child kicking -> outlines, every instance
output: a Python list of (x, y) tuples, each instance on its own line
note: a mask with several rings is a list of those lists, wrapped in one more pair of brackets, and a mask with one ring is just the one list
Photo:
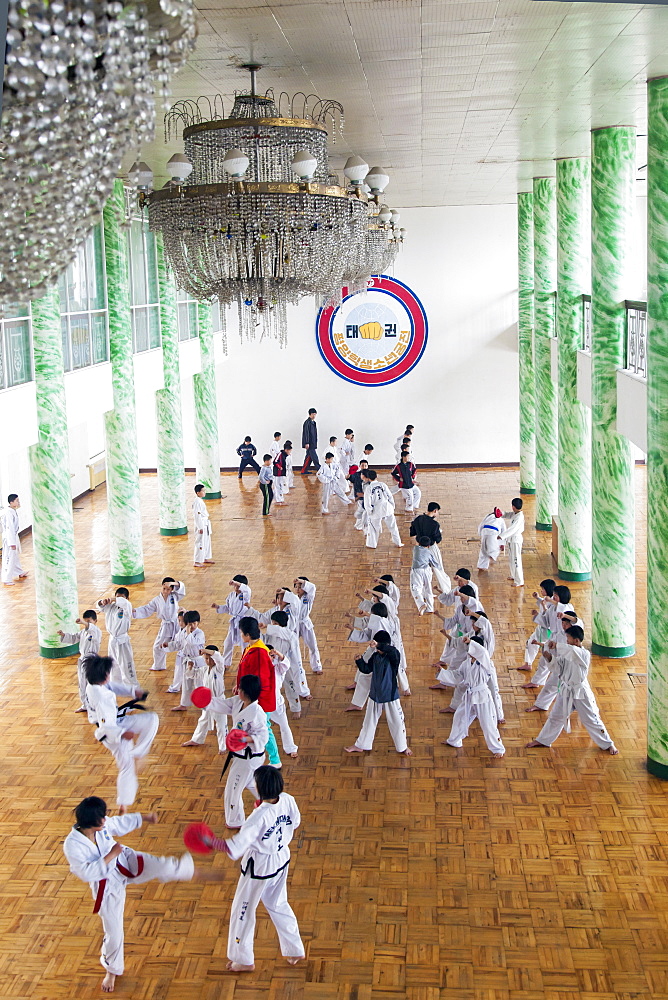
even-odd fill
[(155, 712), (138, 711), (132, 714), (119, 713), (116, 697), (120, 696), (135, 700), (144, 700), (149, 693), (137, 687), (116, 683), (111, 680), (113, 661), (108, 657), (92, 655), (86, 659), (84, 666), (87, 680), (86, 697), (96, 724), (95, 738), (106, 747), (114, 757), (118, 768), (117, 787), (117, 802), (123, 814), (135, 800), (138, 789), (138, 781), (136, 773), (136, 760), (145, 757), (149, 751), (158, 729), (159, 719)]
[(398, 677), (401, 657), (399, 651), (391, 643), (390, 636), (386, 630), (376, 632), (365, 653), (355, 661), (361, 674), (371, 674), (371, 683), (365, 716), (360, 734), (353, 745), (344, 749), (349, 753), (361, 753), (372, 749), (377, 725), (384, 710), (396, 751), (409, 757), (413, 754), (408, 746), (403, 712), (399, 698)]
[(57, 632), (62, 643), (69, 645), (77, 644), (79, 648), (79, 655), (77, 665), (78, 686), (80, 701), (80, 707), (74, 710), (78, 713), (87, 712), (89, 721), (93, 721), (92, 714), (86, 698), (86, 687), (87, 683), (85, 673), (84, 662), (87, 656), (100, 653), (102, 634), (97, 624), (97, 613), (93, 610), (86, 610), (81, 619), (76, 619), (76, 623), (84, 627), (77, 633), (66, 633), (61, 630)]
[(566, 645), (550, 641), (547, 654), (550, 658), (550, 669), (556, 673), (558, 678), (558, 691), (554, 705), (542, 729), (536, 738), (527, 744), (527, 748), (547, 748), (556, 740), (564, 728), (570, 733), (570, 715), (576, 710), (583, 725), (596, 745), (614, 756), (619, 752), (602, 722), (594, 694), (588, 680), (591, 655), (582, 645), (584, 630), (575, 624), (566, 632)]
[(88, 796), (74, 810), (76, 822), (63, 844), (63, 850), (72, 873), (90, 885), (94, 903), (93, 912), (101, 917), (104, 932), (100, 961), (106, 972), (101, 988), (104, 993), (114, 992), (116, 978), (124, 974), (124, 910), (127, 883), (141, 884), (154, 879), (161, 882), (189, 881), (195, 877), (195, 867), (191, 854), (185, 853), (180, 857), (157, 857), (143, 851), (139, 853), (113, 839), (139, 829), (144, 823), (153, 824), (158, 822), (157, 813), (128, 813), (118, 816), (107, 816), (107, 807), (104, 800), (96, 796)]
[(241, 871), (231, 909), (227, 953), (228, 959), (227, 970), (235, 973), (254, 972), (254, 941), (257, 906), (262, 902), (277, 932), (282, 955), (289, 965), (295, 965), (306, 956), (296, 917), (287, 900), (287, 882), (290, 853), (289, 845), (301, 821), (299, 810), (293, 797), (285, 792), (282, 772), (269, 765), (263, 765), (255, 771), (258, 800), (256, 807), (236, 835), (226, 840), (213, 838), (211, 846), (226, 853), (234, 860), (241, 858)]

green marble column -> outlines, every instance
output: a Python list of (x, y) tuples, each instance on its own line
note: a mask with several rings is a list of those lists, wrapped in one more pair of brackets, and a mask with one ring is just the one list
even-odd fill
[(535, 434), (536, 417), (535, 406), (535, 384), (533, 336), (534, 316), (534, 260), (533, 237), (533, 193), (521, 192), (518, 196), (518, 324), (520, 447), (520, 494), (535, 494), (536, 447)]
[(557, 513), (557, 413), (556, 388), (551, 376), (551, 344), (555, 331), (555, 317), (554, 298), (557, 277), (556, 256), (556, 186), (553, 178), (534, 178), (533, 187), (534, 259), (534, 345), (536, 432), (536, 530), (552, 531), (552, 516)]
[(647, 766), (651, 773), (668, 779), (668, 583), (668, 297), (665, 292), (668, 287), (668, 76), (648, 81), (648, 165), (647, 188), (648, 236), (648, 314), (647, 509), (647, 628), (648, 634), (647, 691)]
[(172, 277), (168, 272), (164, 252), (162, 237), (160, 233), (156, 237), (157, 250), (164, 388), (156, 392), (157, 454), (160, 535), (182, 535), (187, 533), (187, 524), (183, 443), (176, 291)]
[(592, 193), (592, 510), (592, 651), (598, 655), (620, 657), (632, 655), (635, 647), (635, 517), (633, 467), (630, 442), (616, 431), (617, 397), (616, 370), (625, 364), (625, 276), (631, 245), (631, 230), (635, 197), (635, 129), (630, 127), (611, 127), (594, 130), (592, 135), (591, 189)]
[(557, 328), (559, 363), (558, 402), (558, 507), (559, 531), (558, 574), (564, 580), (586, 580), (591, 578), (591, 416), (589, 408), (577, 399), (577, 353), (582, 343), (582, 295), (590, 292), (590, 170), (589, 159), (568, 158), (557, 160)]
[(63, 646), (57, 633), (58, 629), (68, 630), (79, 615), (75, 555), (66, 405), (64, 381), (60, 309), (58, 293), (55, 288), (32, 304), (32, 326), (38, 435), (37, 443), (29, 447), (33, 521), (32, 525), (38, 637), (40, 655), (47, 658), (56, 658), (78, 654), (78, 645)]
[(136, 423), (133, 354), (127, 250), (125, 231), (121, 228), (125, 215), (123, 183), (117, 179), (103, 212), (109, 324), (110, 354), (114, 409), (105, 414), (108, 515), (112, 583), (126, 585), (140, 582), (144, 580)]
[(197, 455), (197, 480), (206, 487), (205, 499), (216, 499), (221, 498), (216, 383), (211, 306), (209, 302), (198, 302), (198, 323), (201, 359), (201, 373), (193, 376), (195, 408), (195, 428)]

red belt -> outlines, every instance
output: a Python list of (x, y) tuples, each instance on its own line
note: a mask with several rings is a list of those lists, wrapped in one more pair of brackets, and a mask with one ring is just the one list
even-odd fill
[[(118, 871), (127, 878), (135, 878), (142, 874), (144, 867), (144, 861), (143, 856), (138, 854), (137, 857), (137, 872), (133, 873), (118, 861), (116, 865)], [(97, 914), (101, 907), (105, 892), (107, 882), (106, 878), (100, 880), (94, 906), (93, 913)]]

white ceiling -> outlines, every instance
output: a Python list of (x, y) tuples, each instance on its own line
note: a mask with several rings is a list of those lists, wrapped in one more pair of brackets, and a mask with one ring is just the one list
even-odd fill
[[(173, 81), (172, 100), (218, 93), (228, 95), (247, 86), (247, 75), (236, 68), (251, 57), (265, 66), (258, 79), (258, 89), (312, 93), (342, 101), (346, 119), (344, 138), (332, 148), (332, 165), (339, 170), (351, 151), (388, 168), (391, 178), (386, 200), (395, 207), (508, 203), (535, 176), (554, 172), (553, 157), (588, 154), (590, 128), (627, 123), (646, 133), (646, 77), (668, 74), (668, 9), (658, 6), (523, 0), (295, 0), (247, 0), (242, 8), (236, 0), (198, 0), (198, 45), (188, 64)], [(159, 125), (154, 145), (143, 154), (161, 178), (168, 155), (182, 147), (178, 141), (165, 147)]]

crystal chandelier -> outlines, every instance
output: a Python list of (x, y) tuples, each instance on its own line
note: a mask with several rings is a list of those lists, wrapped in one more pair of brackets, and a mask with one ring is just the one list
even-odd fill
[(377, 167), (381, 190), (364, 183), (371, 171), (360, 157), (350, 157), (344, 172), (351, 184), (344, 187), (330, 174), (327, 147), (329, 129), (335, 137), (342, 125), (343, 107), (337, 102), (304, 95), (274, 97), (272, 90), (260, 97), (255, 91), (255, 65), (247, 66), (253, 76), (250, 93), (236, 93), (230, 117), (226, 117), (221, 97), (178, 102), (166, 116), (166, 141), (181, 127), (186, 154), (174, 154), (167, 166), (172, 179), (159, 191), (150, 191), (150, 170), (144, 163), (137, 165), (133, 178), (140, 190), (140, 203), (147, 204), (150, 228), (162, 233), (166, 255), (179, 285), (196, 298), (237, 304), (241, 337), (254, 337), (257, 329), (285, 343), (287, 335), (287, 306), (309, 295), (324, 301), (340, 300), (341, 288), (365, 287), (370, 274), (384, 271), (395, 257), (403, 234), (393, 222), (391, 211), (377, 202), (389, 178)]
[(152, 137), (156, 94), (164, 99), (171, 74), (181, 65), (194, 43), (195, 27), (192, 0), (150, 0), (144, 5), (101, 0), (10, 0), (0, 150), (0, 303), (39, 297), (68, 263), (98, 217), (127, 150)]

